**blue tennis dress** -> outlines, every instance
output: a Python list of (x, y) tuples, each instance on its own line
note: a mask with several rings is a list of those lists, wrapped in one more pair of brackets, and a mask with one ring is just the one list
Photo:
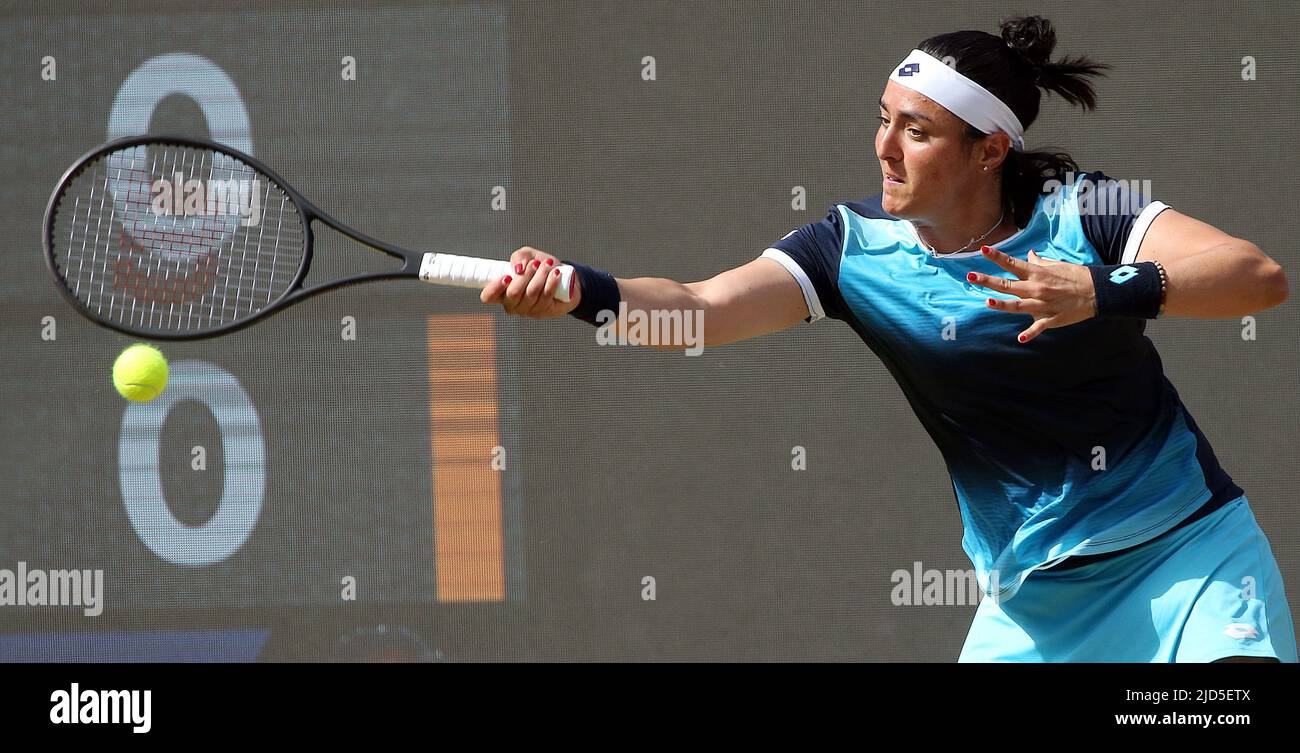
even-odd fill
[[(1231, 480), (1166, 376), (1142, 318), (1096, 318), (1043, 332), (1025, 345), (1016, 340), (1033, 318), (987, 308), (986, 298), (1014, 298), (965, 281), (967, 272), (1015, 278), (975, 251), (936, 256), (921, 244), (912, 223), (886, 214), (879, 197), (834, 205), (825, 218), (789, 233), (762, 254), (787, 269), (803, 290), (810, 322), (829, 317), (845, 321), (886, 365), (944, 458), (964, 525), (963, 544), (984, 594), (961, 656), (962, 661), (1207, 661), (1233, 655), (1266, 656), (1296, 662), (1294, 630), (1279, 570), (1242, 490)], [(1040, 257), (1087, 265), (1133, 263), (1148, 226), (1167, 205), (1129, 191), (1126, 184), (1096, 172), (1075, 176), (1039, 198), (1028, 225), (996, 248), (1022, 260), (1031, 249)]]

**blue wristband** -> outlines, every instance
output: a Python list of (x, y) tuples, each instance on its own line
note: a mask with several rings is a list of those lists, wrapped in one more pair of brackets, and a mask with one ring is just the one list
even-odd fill
[(602, 322), (597, 321), (597, 316), (601, 310), (611, 311), (617, 316), (621, 296), (617, 282), (612, 274), (594, 269), (588, 266), (567, 260), (561, 262), (572, 266), (578, 279), (581, 298), (579, 305), (569, 313), (573, 316), (596, 326), (602, 326)]
[(1161, 312), (1164, 286), (1161, 273), (1156, 263), (1148, 261), (1128, 264), (1089, 266), (1093, 279), (1097, 312), (1097, 317), (1131, 317), (1153, 319)]

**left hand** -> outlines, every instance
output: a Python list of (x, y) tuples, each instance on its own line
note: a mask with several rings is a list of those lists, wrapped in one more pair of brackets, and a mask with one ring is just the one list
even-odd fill
[(1096, 316), (1095, 295), (1091, 273), (1086, 266), (1040, 257), (1031, 249), (1026, 260), (1017, 259), (986, 245), (983, 249), (984, 257), (1015, 275), (1017, 280), (971, 272), (967, 276), (968, 282), (996, 291), (1016, 295), (1016, 299), (988, 299), (987, 305), (997, 310), (1034, 316), (1034, 323), (1019, 335), (1019, 342), (1027, 343), (1046, 329), (1067, 326)]

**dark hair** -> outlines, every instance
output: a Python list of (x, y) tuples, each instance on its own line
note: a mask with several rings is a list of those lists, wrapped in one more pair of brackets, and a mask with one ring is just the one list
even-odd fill
[[(1111, 67), (1083, 56), (1048, 62), (1056, 43), (1056, 35), (1050, 21), (1039, 16), (1007, 18), (1000, 23), (1000, 37), (981, 31), (961, 31), (932, 37), (917, 45), (919, 49), (939, 59), (953, 57), (958, 72), (978, 83), (1006, 104), (1019, 119), (1026, 132), (1038, 116), (1042, 89), (1059, 95), (1071, 105), (1081, 105), (1087, 110), (1096, 110), (1096, 95), (1091, 82), (1085, 77), (1106, 75), (1101, 71)], [(1026, 226), (1045, 182), (1050, 179), (1064, 180), (1065, 172), (1078, 172), (1078, 165), (1068, 154), (1049, 147), (1047, 151), (1021, 152), (1009, 151), (1002, 165), (1002, 204), (1010, 210), (1017, 227)], [(964, 135), (971, 143), (987, 135), (968, 124)]]

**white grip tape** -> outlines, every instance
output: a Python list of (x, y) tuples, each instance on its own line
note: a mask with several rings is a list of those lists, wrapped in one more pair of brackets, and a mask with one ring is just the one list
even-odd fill
[[(426, 253), (423, 257), (419, 274), (420, 279), (430, 283), (482, 289), (492, 280), (516, 273), (510, 262), (440, 253)], [(555, 299), (564, 302), (570, 302), (574, 269), (568, 265), (560, 265), (560, 283), (554, 292)]]

